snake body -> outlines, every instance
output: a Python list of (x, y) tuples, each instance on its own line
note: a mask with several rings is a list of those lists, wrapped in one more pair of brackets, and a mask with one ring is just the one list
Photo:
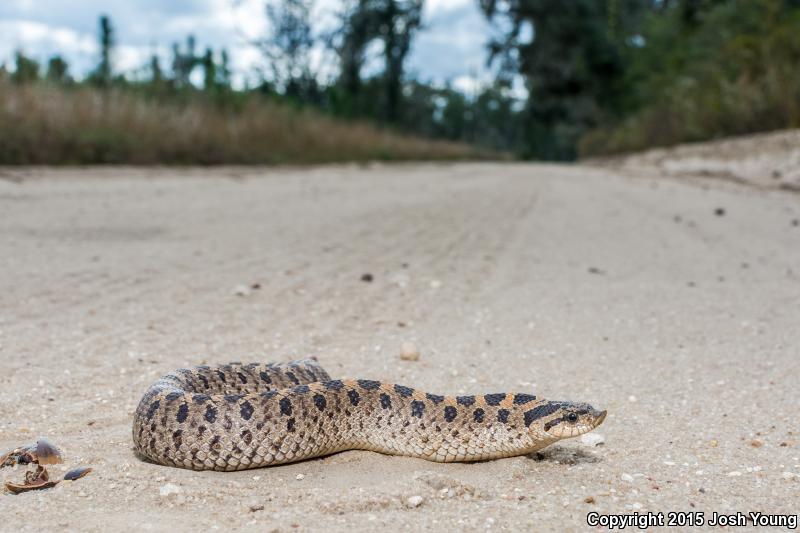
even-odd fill
[(198, 470), (232, 471), (287, 463), (353, 449), (416, 457), (439, 462), (474, 461), (528, 454), (562, 439), (589, 432), (603, 422), (606, 414), (584, 403), (547, 401), (525, 393), (503, 393), (474, 396), (440, 396), (400, 385), (365, 379), (332, 379), (316, 361), (306, 360), (280, 364), (232, 364), (175, 370), (159, 379), (145, 393), (136, 410), (133, 423), (133, 440), (137, 453), (159, 464)]

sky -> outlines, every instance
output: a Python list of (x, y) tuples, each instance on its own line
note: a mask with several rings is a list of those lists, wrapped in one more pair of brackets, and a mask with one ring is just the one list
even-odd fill
[[(0, 63), (10, 64), (17, 48), (41, 62), (59, 52), (69, 61), (72, 73), (83, 77), (98, 61), (97, 28), (99, 14), (109, 14), (116, 31), (117, 43), (114, 65), (117, 70), (132, 74), (144, 68), (153, 52), (162, 56), (162, 65), (169, 65), (170, 51), (173, 42), (184, 42), (190, 32), (196, 36), (198, 49), (226, 47), (230, 52), (237, 81), (241, 85), (246, 78), (254, 79), (258, 68), (264, 68), (264, 62), (258, 50), (248, 43), (266, 34), (269, 28), (264, 15), (265, 0), (0, 0)], [(439, 83), (450, 82), (459, 89), (471, 91), (477, 83), (489, 80), (490, 74), (486, 67), (486, 42), (490, 35), (490, 26), (480, 12), (477, 0), (425, 0), (423, 27), (414, 42), (406, 67), (409, 73), (424, 81)], [(332, 19), (342, 0), (316, 0), (312, 19), (322, 26)], [(314, 55), (321, 68), (330, 63), (330, 59), (320, 53)]]

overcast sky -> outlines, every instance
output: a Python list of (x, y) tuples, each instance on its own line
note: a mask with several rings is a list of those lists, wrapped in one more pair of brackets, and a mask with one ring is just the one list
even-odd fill
[[(251, 75), (262, 61), (258, 51), (247, 44), (248, 40), (262, 35), (268, 30), (264, 15), (264, 0), (0, 0), (0, 63), (10, 63), (15, 50), (19, 49), (41, 61), (56, 53), (62, 53), (71, 64), (72, 72), (83, 76), (97, 61), (97, 19), (101, 13), (110, 15), (116, 30), (118, 45), (115, 60), (115, 69), (130, 72), (142, 67), (153, 52), (159, 53), (167, 66), (171, 44), (176, 41), (184, 42), (188, 33), (197, 36), (198, 51), (210, 46), (216, 49), (226, 47), (231, 53), (234, 68), (240, 76)], [(486, 41), (489, 35), (489, 26), (479, 11), (476, 0), (426, 0), (423, 21), (426, 28), (417, 36), (406, 68), (422, 80), (442, 82), (450, 80), (463, 89), (468, 89), (473, 79), (486, 79)], [(316, 0), (314, 21), (330, 21), (341, 0)]]

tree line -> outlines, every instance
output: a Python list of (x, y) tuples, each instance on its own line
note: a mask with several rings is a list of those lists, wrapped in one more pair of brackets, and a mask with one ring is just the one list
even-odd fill
[[(141, 76), (133, 78), (113, 69), (115, 30), (111, 19), (101, 16), (98, 27), (99, 58), (96, 67), (83, 80), (72, 79), (66, 59), (55, 55), (43, 67), (19, 50), (13, 70), (5, 74), (15, 83), (24, 84), (42, 80), (63, 86), (82, 85), (138, 91), (145, 97), (178, 101), (201, 95), (217, 106), (234, 110), (244, 96), (258, 95), (296, 107), (313, 108), (342, 119), (370, 120), (393, 129), (425, 137), (465, 142), (534, 159), (560, 160), (800, 125), (800, 10), (800, 0), (496, 0), (478, 0), (481, 11), (495, 26), (494, 39), (488, 44), (487, 57), (496, 80), (472, 94), (413, 79), (405, 69), (414, 40), (423, 27), (423, 0), (346, 0), (338, 15), (335, 29), (321, 34), (312, 25), (312, 0), (285, 0), (264, 6), (271, 32), (252, 43), (262, 52), (269, 70), (253, 86), (232, 88), (231, 58), (226, 50), (198, 49), (194, 35), (172, 46), (170, 65), (154, 54)], [(322, 73), (312, 58), (320, 48), (337, 59), (334, 75)], [(514, 84), (525, 86), (527, 98), (515, 99)], [(377, 72), (367, 71), (369, 61), (381, 65)]]

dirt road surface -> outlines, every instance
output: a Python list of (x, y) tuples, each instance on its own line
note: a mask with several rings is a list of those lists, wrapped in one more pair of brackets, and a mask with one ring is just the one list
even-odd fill
[[(249, 529), (263, 531), (563, 531), (587, 529), (587, 513), (703, 512), (707, 521), (714, 512), (798, 513), (800, 485), (800, 196), (792, 191), (758, 189), (716, 180), (686, 182), (580, 166), (464, 164), (254, 170), (94, 169), (3, 171), (0, 187), (0, 450), (46, 437), (62, 447), (68, 464), (51, 469), (54, 476), (75, 465), (93, 466), (91, 475), (48, 491), (0, 496), (0, 530), (168, 531)], [(197, 364), (236, 361), (282, 361), (314, 355), (335, 377), (363, 377), (398, 382), (438, 393), (531, 392), (547, 398), (587, 401), (609, 411), (599, 447), (566, 440), (537, 455), (473, 464), (443, 464), (356, 451), (279, 467), (234, 473), (194, 472), (145, 463), (132, 454), (131, 414), (145, 388), (165, 371)], [(413, 342), (422, 353), (418, 362), (399, 359), (402, 343)], [(25, 470), (20, 466), (0, 470), (2, 480), (19, 480)]]

